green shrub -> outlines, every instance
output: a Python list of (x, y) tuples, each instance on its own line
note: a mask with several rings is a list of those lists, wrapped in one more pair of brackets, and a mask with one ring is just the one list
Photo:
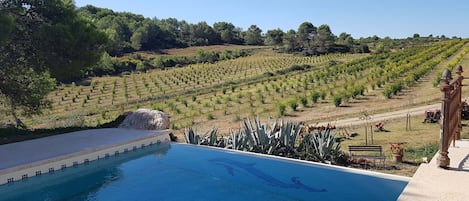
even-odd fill
[(258, 100), (262, 103), (260, 104), (265, 104), (265, 99), (263, 95), (262, 94), (258, 94), (257, 96)]
[(278, 116), (285, 116), (286, 112), (286, 105), (282, 103), (278, 103), (276, 104), (277, 112)]
[(157, 57), (153, 58), (150, 62), (150, 65), (154, 66), (152, 67), (155, 68), (164, 68), (165, 66), (164, 59), (161, 57)]
[(320, 98), (321, 94), (319, 92), (315, 91), (314, 90), (311, 94), (311, 98), (313, 102), (313, 103), (317, 103), (319, 98)]
[(405, 151), (405, 157), (408, 159), (412, 159), (418, 162), (424, 157), (425, 157), (429, 160), (433, 158), (434, 155), (438, 152), (439, 148), (439, 147), (438, 143), (431, 143), (433, 144), (429, 144), (422, 146), (414, 148), (407, 148)]
[(381, 88), (382, 84), (381, 80), (379, 80), (376, 82), (376, 86), (379, 88)]
[(333, 102), (335, 106), (335, 107), (339, 107), (341, 105), (342, 101), (342, 96), (338, 95), (335, 95), (333, 98)]
[(202, 63), (206, 62), (213, 63), (219, 60), (220, 58), (218, 53), (213, 51), (206, 51), (202, 49), (200, 49), (197, 51), (196, 60), (198, 63)]
[(308, 101), (306, 97), (305, 96), (301, 96), (300, 98), (299, 96), (299, 101), (302, 106), (305, 107), (307, 106)]
[(326, 96), (327, 95), (325, 91), (322, 91), (320, 94), (321, 100), (325, 100)]
[(230, 85), (230, 88), (231, 92), (235, 92), (236, 86), (232, 85)]
[(360, 95), (364, 95), (365, 87), (362, 85), (358, 86), (356, 86), (350, 89), (349, 92), (351, 94), (351, 98), (355, 99), (356, 97)]
[(294, 111), (296, 111), (298, 106), (298, 101), (295, 97), (294, 99), (289, 100), (287, 103), (290, 108)]
[(182, 103), (186, 108), (188, 105), (188, 104), (187, 100), (183, 99), (182, 102)]
[(339, 96), (343, 99), (340, 101), (344, 102), (348, 102), (352, 97), (352, 94), (346, 91), (343, 92), (336, 95)]
[(393, 93), (392, 89), (389, 87), (387, 87), (382, 90), (382, 94), (388, 99), (390, 99), (392, 97)]
[(145, 71), (146, 70), (146, 66), (142, 63), (144, 62), (138, 61), (136, 65), (136, 70), (139, 71)]

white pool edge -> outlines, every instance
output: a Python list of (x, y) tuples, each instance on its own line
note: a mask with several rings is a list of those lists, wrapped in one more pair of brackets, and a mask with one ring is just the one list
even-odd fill
[(162, 133), (155, 133), (155, 134), (125, 142), (95, 149), (83, 151), (39, 161), (0, 170), (0, 185), (11, 183), (23, 180), (28, 178), (45, 174), (49, 174), (62, 169), (73, 167), (78, 165), (95, 161), (130, 151), (139, 149), (153, 144), (166, 143), (170, 143), (170, 135), (169, 137), (170, 130)]

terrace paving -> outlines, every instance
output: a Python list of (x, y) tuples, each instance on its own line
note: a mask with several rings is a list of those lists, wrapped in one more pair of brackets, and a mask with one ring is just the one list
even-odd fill
[(398, 199), (398, 201), (465, 201), (469, 200), (469, 140), (457, 140), (455, 146), (450, 146), (449, 151), (450, 165), (448, 169), (444, 169), (437, 166), (437, 158), (438, 154), (427, 164), (422, 164), (412, 178)]
[(123, 144), (141, 139), (152, 137), (156, 134), (169, 134), (170, 131), (166, 130), (157, 131), (153, 130), (138, 130), (119, 128), (108, 128), (106, 129), (101, 129), (85, 130), (58, 135), (37, 139), (14, 143), (10, 144), (0, 145), (0, 176), (3, 170), (19, 166), (23, 166), (50, 159), (82, 152), (88, 152), (104, 148)]

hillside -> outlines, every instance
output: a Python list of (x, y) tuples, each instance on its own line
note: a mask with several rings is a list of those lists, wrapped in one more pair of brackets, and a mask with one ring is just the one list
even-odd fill
[[(143, 107), (162, 110), (171, 116), (171, 128), (177, 130), (190, 126), (206, 130), (216, 125), (222, 133), (227, 133), (229, 129), (237, 127), (239, 120), (249, 116), (275, 117), (282, 116), (292, 120), (308, 122), (333, 121), (340, 118), (357, 116), (363, 112), (388, 111), (412, 105), (424, 104), (438, 100), (440, 96), (438, 89), (432, 84), (442, 69), (456, 65), (466, 58), (469, 51), (467, 40), (450, 40), (383, 54), (335, 54), (308, 57), (274, 53), (271, 49), (263, 49), (250, 56), (210, 63), (194, 64), (179, 68), (171, 68), (164, 70), (152, 70), (145, 72), (135, 72), (118, 76), (94, 77), (83, 83), (73, 83), (60, 86), (48, 96), (52, 103), (52, 109), (44, 111), (44, 115), (36, 116), (26, 122), (34, 127), (55, 127), (83, 125), (93, 126), (109, 122), (124, 112)], [(393, 85), (400, 87), (388, 99), (382, 91), (393, 89)]]

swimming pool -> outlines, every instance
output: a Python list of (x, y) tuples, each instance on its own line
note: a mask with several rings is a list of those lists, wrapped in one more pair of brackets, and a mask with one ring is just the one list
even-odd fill
[(384, 201), (396, 200), (408, 182), (406, 178), (369, 173), (362, 171), (283, 159), (276, 157), (264, 157), (253, 154), (182, 144), (162, 144), (150, 146), (140, 150), (96, 161), (47, 174), (0, 186), (0, 200), (107, 200), (111, 201), (124, 200), (166, 200), (170, 201), (203, 200), (303, 200), (319, 201), (324, 200), (345, 200), (349, 201), (376, 200)]

